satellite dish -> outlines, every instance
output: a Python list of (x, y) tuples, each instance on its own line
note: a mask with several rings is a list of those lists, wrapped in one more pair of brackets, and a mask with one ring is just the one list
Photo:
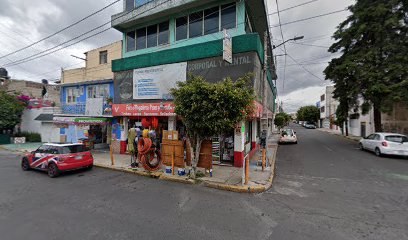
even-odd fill
[(48, 80), (44, 79), (41, 80), (43, 84), (48, 85)]

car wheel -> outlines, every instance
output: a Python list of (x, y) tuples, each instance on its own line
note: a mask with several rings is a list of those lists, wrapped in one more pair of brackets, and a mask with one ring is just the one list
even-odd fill
[(296, 142), (293, 143), (298, 144), (297, 140)]
[(375, 155), (379, 157), (382, 155), (380, 149), (379, 148), (375, 148)]
[(364, 147), (362, 143), (359, 143), (359, 149), (363, 151), (364, 149), (365, 151)]
[(92, 170), (93, 166), (94, 165), (89, 165), (91, 166), (87, 166), (86, 169), (87, 170)]
[(24, 157), (22, 160), (21, 165), (23, 171), (27, 171), (30, 170), (30, 167), (28, 159)]
[(55, 163), (50, 163), (48, 166), (48, 176), (52, 178), (54, 178), (58, 176), (59, 175), (59, 171), (58, 168)]

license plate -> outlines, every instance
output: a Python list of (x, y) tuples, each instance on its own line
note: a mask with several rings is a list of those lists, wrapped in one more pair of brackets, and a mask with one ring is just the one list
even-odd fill
[(75, 156), (75, 160), (82, 160), (83, 156), (82, 158), (82, 155), (77, 155), (79, 156)]

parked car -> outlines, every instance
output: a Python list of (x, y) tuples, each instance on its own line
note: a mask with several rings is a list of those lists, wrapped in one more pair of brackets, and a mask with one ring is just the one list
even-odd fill
[(52, 178), (57, 177), (61, 172), (85, 168), (91, 169), (93, 166), (93, 157), (90, 151), (86, 149), (84, 145), (79, 143), (73, 144), (62, 144), (46, 143), (41, 146), (36, 150), (28, 154), (22, 158), (21, 166), (24, 171), (27, 171), (31, 169), (35, 169), (48, 172), (48, 176)]
[(279, 143), (293, 143), (297, 144), (297, 139), (296, 132), (291, 129), (287, 128), (289, 129), (286, 129), (282, 130), (281, 135), (279, 141)]
[(374, 133), (365, 138), (360, 140), (359, 146), (361, 150), (366, 150), (373, 151), (377, 156), (386, 155), (394, 155), (408, 157), (408, 138), (406, 135), (391, 133)]
[(304, 126), (305, 128), (310, 129), (316, 129), (316, 125), (311, 123), (306, 123)]

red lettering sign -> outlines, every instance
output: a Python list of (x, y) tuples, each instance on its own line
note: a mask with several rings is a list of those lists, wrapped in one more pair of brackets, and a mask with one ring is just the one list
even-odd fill
[(132, 104), (113, 104), (112, 109), (112, 116), (176, 116), (175, 112), (174, 111), (174, 104), (171, 102), (165, 102), (163, 103), (154, 103)]

